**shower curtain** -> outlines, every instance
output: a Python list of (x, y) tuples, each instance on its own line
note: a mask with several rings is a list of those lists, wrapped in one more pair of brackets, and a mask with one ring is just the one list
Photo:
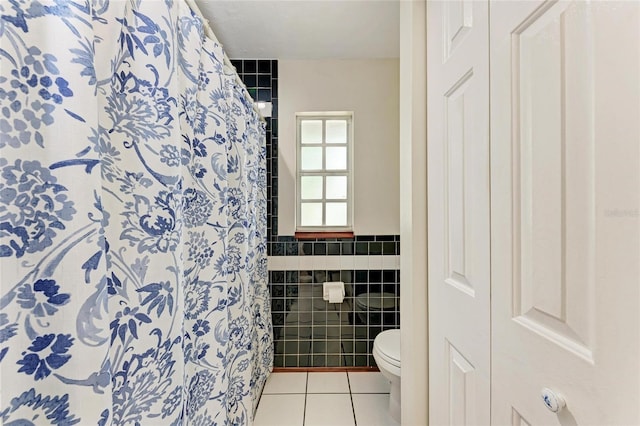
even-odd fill
[(0, 423), (7, 425), (213, 425), (250, 424), (259, 393), (272, 366), (271, 316), (266, 280), (266, 196), (265, 129), (233, 71), (224, 66), (222, 46), (204, 36), (203, 23), (182, 0), (118, 0), (13, 0), (0, 2)]

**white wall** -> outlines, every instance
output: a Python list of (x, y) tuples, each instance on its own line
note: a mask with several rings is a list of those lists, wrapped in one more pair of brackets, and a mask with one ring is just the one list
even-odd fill
[(296, 127), (295, 112), (342, 111), (354, 111), (354, 231), (356, 235), (400, 234), (399, 209), (399, 59), (375, 59), (370, 60), (278, 60), (279, 95), (278, 100), (278, 147), (279, 151), (278, 176), (279, 183), (278, 210), (278, 235), (293, 235), (295, 231)]

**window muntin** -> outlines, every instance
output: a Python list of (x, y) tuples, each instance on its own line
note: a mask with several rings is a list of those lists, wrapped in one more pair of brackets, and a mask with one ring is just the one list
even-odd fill
[(352, 166), (353, 162), (352, 135), (352, 122), (353, 118), (351, 113), (299, 113), (297, 117), (297, 200), (296, 228), (298, 232), (346, 231), (352, 230)]

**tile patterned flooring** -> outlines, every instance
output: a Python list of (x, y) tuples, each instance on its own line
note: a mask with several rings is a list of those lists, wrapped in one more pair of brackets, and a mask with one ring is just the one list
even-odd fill
[(400, 426), (388, 415), (389, 389), (389, 382), (378, 372), (279, 372), (271, 374), (265, 386), (256, 414), (254, 426)]

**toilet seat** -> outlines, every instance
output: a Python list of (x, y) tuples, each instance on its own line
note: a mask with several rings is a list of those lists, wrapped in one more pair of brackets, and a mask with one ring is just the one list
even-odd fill
[(394, 329), (385, 331), (377, 335), (374, 341), (373, 351), (379, 356), (381, 360), (398, 369), (401, 367), (400, 346), (400, 329)]

